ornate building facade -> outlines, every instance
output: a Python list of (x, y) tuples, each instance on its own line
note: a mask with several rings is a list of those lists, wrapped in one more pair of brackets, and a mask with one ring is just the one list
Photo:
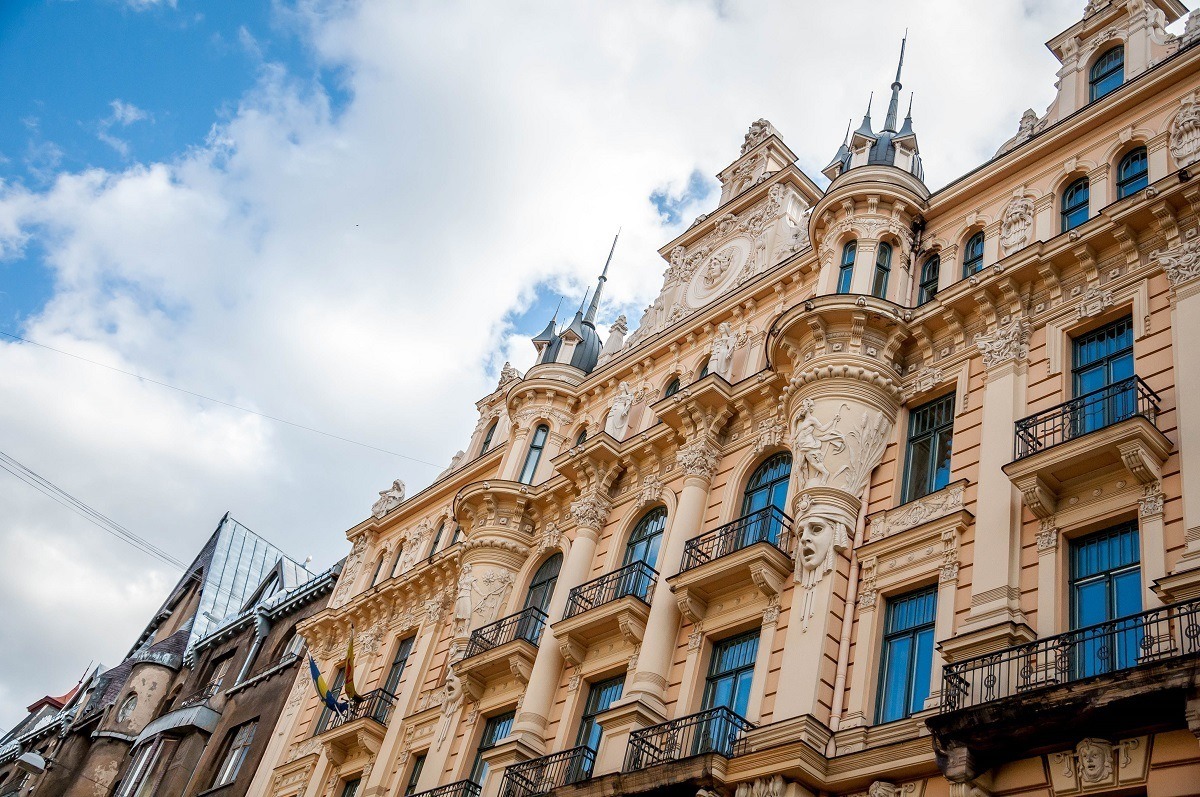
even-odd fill
[(507, 367), (496, 390), (478, 402), (480, 421), (465, 453), (427, 489), (407, 498), (400, 482), (381, 493), (370, 517), (346, 533), (353, 546), (328, 608), (298, 626), (327, 679), (338, 687), (352, 626), (358, 655), (354, 681), (367, 698), (343, 714), (326, 710), (303, 679), (274, 731), (278, 755), (261, 766), (248, 793), (276, 797), (516, 797), (633, 794), (776, 797), (808, 795), (1194, 794), (1200, 787), (1200, 438), (1200, 357), (1186, 347), (1200, 332), (1200, 83), (1200, 15), (1177, 37), (1164, 28), (1187, 12), (1177, 0), (1093, 0), (1080, 20), (1048, 42), (1059, 62), (1056, 100), (1042, 116), (1030, 110), (994, 159), (932, 194), (926, 186), (912, 116), (902, 119), (899, 71), (881, 129), (868, 116), (835, 153), (822, 190), (766, 120), (752, 124), (738, 156), (722, 173), (719, 205), (660, 251), (667, 265), (662, 290), (630, 336), (621, 317), (603, 342), (594, 327), (604, 276), (586, 310), (534, 338), (539, 360), (524, 376)]

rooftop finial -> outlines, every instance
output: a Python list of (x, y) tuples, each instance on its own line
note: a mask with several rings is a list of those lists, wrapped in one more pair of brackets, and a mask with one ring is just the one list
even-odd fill
[(593, 324), (598, 310), (598, 306), (602, 289), (605, 282), (608, 268), (610, 264), (621, 229), (619, 228), (618, 232), (615, 236), (602, 273), (598, 279), (598, 283), (595, 292), (592, 296), (592, 301), (583, 320), (584, 322)]
[(900, 81), (906, 44), (907, 30), (906, 31), (902, 43), (899, 61), (895, 80), (891, 86), (891, 96), (883, 130), (895, 132), (897, 119), (899, 96), (902, 85)]
[(872, 127), (871, 116), (871, 109), (873, 102), (873, 92), (870, 93), (867, 110), (862, 123), (855, 133), (874, 139), (875, 138)]

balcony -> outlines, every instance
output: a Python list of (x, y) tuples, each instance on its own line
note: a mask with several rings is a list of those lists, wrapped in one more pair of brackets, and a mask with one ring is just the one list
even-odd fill
[(750, 513), (686, 543), (680, 572), (668, 580), (684, 615), (694, 623), (704, 618), (709, 602), (718, 596), (752, 583), (768, 598), (778, 595), (793, 566), (787, 551), (791, 544), (792, 518), (773, 506)]
[(1159, 480), (1161, 468), (1171, 450), (1171, 443), (1156, 427), (1160, 398), (1140, 377), (1134, 376), (1017, 421), (1015, 425), (1014, 460), (1002, 468), (1023, 494), (1027, 504), (1038, 517), (1047, 517), (1055, 511), (1058, 497), (1064, 486), (1114, 468), (1126, 467), (1136, 480), (1144, 484)]
[(481, 790), (481, 786), (469, 780), (460, 781), (413, 794), (411, 797), (479, 797)]
[(969, 767), (979, 771), (1086, 727), (1091, 735), (1115, 737), (1183, 721), (1185, 698), (1200, 665), (1200, 599), (1167, 606), (1060, 634), (944, 666), (941, 714), (926, 721), (937, 739), (942, 769)]
[(220, 691), (220, 681), (210, 683), (198, 690), (178, 700), (176, 704), (176, 709), (181, 709), (206, 704)]
[(595, 752), (587, 746), (581, 746), (516, 764), (506, 769), (500, 797), (537, 797), (551, 793), (554, 789), (586, 780), (591, 777), (595, 761)]
[(638, 561), (573, 588), (569, 594), (563, 619), (552, 626), (564, 657), (573, 664), (580, 664), (588, 647), (598, 639), (618, 633), (630, 644), (640, 644), (648, 616), (650, 595), (660, 575), (646, 563)]
[(727, 758), (733, 755), (735, 745), (742, 735), (756, 726), (726, 707), (716, 707), (691, 715), (637, 730), (630, 734), (624, 768), (624, 772), (633, 772), (669, 762), (707, 754), (715, 754)]
[(384, 735), (396, 697), (386, 690), (378, 689), (362, 696), (358, 701), (351, 701), (348, 709), (341, 713), (325, 712), (318, 723), (314, 736), (320, 737), (332, 760), (341, 761), (354, 747), (363, 747), (373, 754), (377, 752)]
[(481, 694), (488, 681), (510, 673), (526, 684), (536, 656), (537, 646), (547, 621), (547, 615), (535, 606), (524, 610), (477, 629), (470, 636), (463, 659), (456, 665), (456, 670), (472, 694)]

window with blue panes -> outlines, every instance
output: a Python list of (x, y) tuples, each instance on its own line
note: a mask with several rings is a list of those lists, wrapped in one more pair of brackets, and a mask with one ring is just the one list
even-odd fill
[(937, 591), (936, 586), (888, 600), (886, 608), (879, 697), (876, 722), (883, 723), (904, 718), (922, 710), (929, 695), (932, 669)]
[(399, 642), (388, 674), (383, 686), (383, 690), (395, 697), (415, 641), (415, 636), (410, 636)]
[(885, 242), (880, 242), (878, 246), (872, 286), (872, 295), (881, 298), (886, 298), (887, 286), (891, 268), (892, 246)]
[(956, 394), (952, 393), (912, 409), (909, 414), (909, 426), (906, 450), (906, 473), (902, 500), (906, 502), (922, 497), (945, 487), (949, 482)]
[(524, 484), (532, 484), (548, 435), (549, 429), (547, 425), (539, 425), (535, 430), (518, 481)]
[(1064, 233), (1079, 226), (1088, 220), (1089, 214), (1089, 180), (1085, 177), (1074, 181), (1064, 191), (1061, 202), (1061, 228)]
[(1127, 316), (1078, 336), (1073, 340), (1073, 367), (1072, 372), (1074, 396), (1080, 400), (1072, 414), (1073, 434), (1081, 434), (1103, 428), (1130, 417), (1137, 411), (1136, 388), (1134, 381), (1134, 362), (1132, 316)]
[(481, 456), (489, 450), (496, 430), (499, 422), (494, 420), (488, 428), (481, 446), (480, 455)]
[(938, 284), (940, 276), (940, 256), (936, 254), (927, 259), (922, 266), (918, 298), (918, 305), (923, 304), (934, 298), (938, 290)]
[(963, 279), (967, 278), (982, 270), (985, 237), (983, 232), (979, 231), (972, 235), (968, 240), (964, 248), (963, 257)]
[(1070, 594), (1072, 631), (1105, 624), (1090, 631), (1084, 631), (1077, 636), (1073, 659), (1076, 677), (1085, 677), (1132, 666), (1137, 663), (1141, 630), (1137, 621), (1120, 622), (1119, 619), (1142, 612), (1139, 535), (1136, 523), (1130, 522), (1114, 528), (1074, 540), (1070, 544)]
[(495, 746), (510, 734), (515, 716), (515, 712), (511, 711), (489, 718), (486, 722), (468, 780), (482, 787), (488, 772), (488, 765), (484, 758), (484, 754)]
[(590, 687), (580, 724), (576, 745), (589, 747), (593, 752), (598, 750), (602, 734), (602, 729), (596, 717), (611, 707), (622, 695), (624, 676), (619, 676), (614, 678), (593, 683)]
[(658, 507), (648, 513), (640, 520), (631, 534), (626, 546), (623, 564), (627, 565), (640, 561), (645, 563), (653, 568), (656, 564), (667, 515), (666, 508)]
[(762, 512), (770, 506), (784, 514), (792, 464), (790, 453), (782, 452), (773, 455), (758, 466), (751, 476), (744, 491), (741, 516), (746, 517), (755, 513), (761, 513), (743, 527), (742, 534), (746, 537), (738, 542), (738, 548), (760, 541), (765, 540), (773, 544), (777, 542), (781, 526), (777, 513)]
[(759, 632), (755, 630), (714, 644), (708, 675), (706, 679), (702, 708), (706, 710), (723, 706), (744, 718), (748, 710), (751, 686), (758, 648)]
[(1089, 75), (1089, 101), (1094, 101), (1106, 95), (1122, 85), (1124, 78), (1124, 49), (1122, 45), (1118, 45), (1106, 51), (1098, 58), (1091, 68)]
[(1148, 163), (1146, 147), (1138, 147), (1125, 155), (1119, 162), (1117, 169), (1117, 198), (1121, 199), (1131, 195), (1148, 186)]
[(851, 241), (844, 245), (838, 275), (836, 293), (850, 293), (851, 287), (856, 256), (857, 246), (856, 241)]
[(543, 612), (547, 612), (552, 598), (562, 564), (563, 558), (561, 553), (556, 553), (542, 564), (536, 572), (533, 578), (525, 601), (524, 608), (536, 608)]

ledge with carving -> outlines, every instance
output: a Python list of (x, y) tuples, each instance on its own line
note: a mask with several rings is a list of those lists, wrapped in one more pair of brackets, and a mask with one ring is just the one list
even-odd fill
[(868, 525), (866, 542), (872, 542), (895, 535), (963, 509), (965, 489), (968, 483), (965, 478), (952, 483), (941, 489), (888, 510), (873, 513), (867, 516)]
[(462, 553), (462, 544), (455, 544), (398, 576), (389, 579), (351, 598), (349, 602), (336, 608), (327, 608), (298, 624), (297, 631), (304, 639), (316, 658), (323, 660), (341, 655), (348, 640), (351, 624), (356, 628), (356, 649), (370, 652), (390, 634), (418, 626), (425, 622), (440, 622), (455, 593)]

